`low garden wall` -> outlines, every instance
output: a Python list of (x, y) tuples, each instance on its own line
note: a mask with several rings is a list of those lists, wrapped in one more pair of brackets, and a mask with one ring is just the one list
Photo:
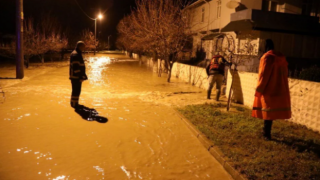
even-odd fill
[(195, 86), (203, 89), (207, 89), (208, 85), (207, 75), (206, 72), (205, 68), (178, 63), (174, 63), (172, 71), (172, 78), (174, 77), (178, 78)]
[[(292, 117), (289, 121), (303, 125), (315, 131), (320, 132), (320, 83), (289, 78), (289, 85), (291, 98), (292, 108)], [(258, 74), (254, 73), (242, 72), (236, 72), (234, 76), (234, 80), (232, 96), (233, 100), (239, 103), (241, 103), (249, 107), (253, 106), (254, 97), (255, 89), (257, 84)], [(229, 71), (227, 82), (227, 95), (229, 95), (230, 88), (232, 76)]]
[[(153, 59), (150, 57), (142, 55), (140, 58), (138, 54), (133, 53), (132, 56), (133, 59), (136, 59), (140, 61), (144, 64), (147, 65), (148, 68), (152, 68), (154, 72), (158, 72), (157, 71), (160, 66), (163, 73), (164, 71), (165, 73), (165, 64), (164, 60), (158, 59), (157, 64), (154, 64)], [(126, 51), (126, 55), (129, 55), (128, 51), (127, 53)], [(161, 66), (160, 65), (161, 63)]]

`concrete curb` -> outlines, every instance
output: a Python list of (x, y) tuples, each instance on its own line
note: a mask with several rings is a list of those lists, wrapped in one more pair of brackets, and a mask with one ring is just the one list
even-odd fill
[(222, 152), (219, 147), (216, 146), (201, 132), (188, 120), (179, 112), (176, 109), (175, 111), (181, 119), (191, 131), (198, 139), (201, 143), (209, 152), (224, 168), (232, 177), (235, 180), (248, 180), (240, 174), (237, 170), (233, 168), (231, 164), (227, 160)]

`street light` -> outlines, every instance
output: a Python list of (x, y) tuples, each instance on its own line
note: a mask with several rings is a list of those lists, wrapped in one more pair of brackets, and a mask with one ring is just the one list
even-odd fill
[(108, 50), (110, 50), (110, 46), (109, 39), (111, 35), (109, 35), (108, 38)]
[(93, 19), (95, 20), (95, 43), (94, 41), (95, 45), (94, 55), (96, 55), (96, 47), (97, 49), (96, 42), (96, 31), (97, 27), (96, 29), (97, 25), (97, 22), (96, 24), (97, 19), (101, 19), (100, 20), (103, 18), (102, 14), (99, 14), (97, 18)]

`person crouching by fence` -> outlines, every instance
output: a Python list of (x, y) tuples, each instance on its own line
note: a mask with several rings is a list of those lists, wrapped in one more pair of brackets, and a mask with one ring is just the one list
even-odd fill
[(225, 71), (225, 66), (228, 65), (232, 65), (232, 63), (230, 63), (224, 59), (224, 57), (220, 55), (217, 55), (213, 57), (208, 65), (207, 64), (206, 70), (208, 77), (208, 84), (207, 95), (207, 99), (210, 99), (213, 86), (216, 84), (216, 101), (219, 101), (220, 96), (221, 92), (221, 87), (224, 79)]
[(274, 45), (273, 40), (267, 39), (265, 45), (265, 54), (261, 57), (260, 62), (258, 80), (252, 112), (252, 116), (256, 118), (263, 119), (264, 121), (263, 135), (267, 140), (271, 140), (271, 131), (273, 120), (280, 119), (291, 119), (291, 107), (290, 94), (288, 80), (288, 64), (284, 55), (274, 50)]

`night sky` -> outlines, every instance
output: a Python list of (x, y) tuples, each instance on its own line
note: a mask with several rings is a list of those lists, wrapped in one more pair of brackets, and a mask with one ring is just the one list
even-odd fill
[[(94, 21), (90, 19), (83, 13), (74, 0), (24, 0), (24, 12), (25, 18), (31, 17), (35, 19), (35, 21), (44, 13), (49, 13), (59, 19), (63, 28), (70, 28), (73, 35), (79, 35), (83, 29), (89, 29), (94, 33)], [(87, 14), (92, 17), (96, 17), (101, 12), (105, 12), (104, 18), (101, 22), (97, 21), (98, 26), (97, 35), (101, 40), (107, 41), (107, 37), (111, 35), (110, 41), (115, 42), (117, 33), (116, 29), (118, 22), (122, 19), (124, 15), (129, 14), (131, 10), (135, 5), (135, 0), (76, 0)], [(15, 34), (15, 0), (0, 0), (0, 33), (5, 34)], [(99, 36), (98, 35), (101, 32)]]

